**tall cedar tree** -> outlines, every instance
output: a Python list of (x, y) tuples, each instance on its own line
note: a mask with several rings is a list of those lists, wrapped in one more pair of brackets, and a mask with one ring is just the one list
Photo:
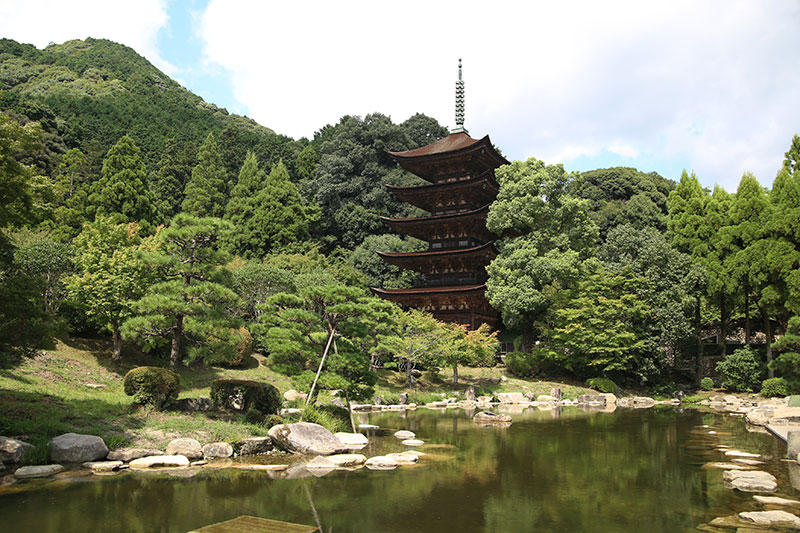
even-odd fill
[(223, 268), (229, 257), (217, 247), (222, 233), (230, 230), (229, 223), (213, 218), (198, 218), (182, 213), (174, 218), (170, 226), (157, 234), (158, 246), (154, 251), (142, 253), (142, 259), (153, 271), (159, 282), (149, 287), (146, 294), (134, 304), (135, 316), (124, 323), (122, 328), (123, 338), (140, 340), (147, 350), (160, 346), (167, 340), (170, 344), (169, 365), (174, 368), (183, 358), (185, 351), (191, 360), (205, 358), (206, 362), (224, 362), (232, 357), (239, 334), (234, 328), (239, 325), (228, 310), (237, 304), (237, 295), (228, 286), (228, 272)]
[(192, 170), (196, 163), (197, 148), (192, 142), (180, 143), (170, 137), (165, 143), (161, 157), (156, 169), (151, 175), (151, 184), (160, 209), (165, 218), (171, 218), (180, 210), (184, 197), (184, 190), (192, 175)]
[(103, 162), (101, 177), (91, 186), (87, 211), (90, 217), (105, 215), (112, 215), (120, 222), (139, 222), (144, 233), (152, 232), (159, 219), (155, 202), (147, 182), (147, 174), (142, 160), (140, 151), (131, 137), (125, 134), (108, 152)]
[[(229, 246), (232, 252), (246, 258), (251, 255), (251, 250), (261, 241), (261, 236), (253, 234), (248, 228), (257, 212), (258, 208), (257, 198), (260, 191), (264, 188), (266, 177), (264, 172), (259, 169), (256, 157), (253, 152), (248, 152), (239, 173), (237, 182), (233, 188), (225, 212), (225, 219), (231, 222), (236, 230), (229, 234), (230, 241)], [(251, 240), (257, 241), (253, 244)]]
[(210, 133), (200, 148), (197, 155), (198, 163), (193, 169), (191, 178), (186, 186), (182, 208), (183, 212), (199, 217), (222, 217), (225, 209), (226, 195), (226, 172), (222, 159), (221, 153), (213, 133)]
[(729, 258), (734, 249), (723, 228), (730, 226), (730, 208), (732, 200), (732, 196), (720, 186), (716, 186), (707, 202), (705, 209), (705, 222), (707, 229), (703, 231), (704, 235), (709, 235), (708, 252), (704, 264), (707, 277), (707, 294), (712, 304), (717, 306), (719, 314), (719, 342), (722, 355), (727, 355), (727, 345), (728, 327), (735, 304), (735, 298), (738, 288), (730, 271), (731, 263)]

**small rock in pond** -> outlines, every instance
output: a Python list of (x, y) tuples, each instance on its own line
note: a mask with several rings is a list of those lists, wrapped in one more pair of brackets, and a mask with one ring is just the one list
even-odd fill
[(359, 424), (358, 427), (360, 429), (364, 429), (368, 430), (371, 429), (379, 429), (379, 427), (378, 425), (368, 424)]
[(348, 446), (364, 446), (369, 442), (366, 436), (360, 433), (337, 432), (334, 435), (343, 445)]
[(178, 467), (189, 466), (190, 463), (187, 457), (180, 455), (161, 455), (159, 456), (144, 457), (132, 460), (129, 467), (134, 468), (169, 467)]
[(728, 450), (724, 452), (726, 456), (742, 458), (760, 458), (762, 455), (742, 451), (736, 450)]
[(752, 470), (752, 468), (748, 466), (731, 463), (723, 462), (711, 462), (704, 464), (702, 468), (707, 469), (737, 470)]
[(415, 447), (424, 445), (424, 441), (416, 439), (406, 439), (401, 442), (403, 445)]
[(49, 464), (51, 465), (46, 465), (24, 466), (19, 468), (14, 472), (14, 476), (19, 479), (24, 479), (48, 477), (58, 473), (64, 470), (63, 466), (58, 464)]
[(195, 460), (197, 461), (192, 461), (190, 464), (190, 466), (203, 466), (207, 464), (208, 462), (205, 460)]
[(473, 416), (473, 421), (477, 422), (488, 423), (499, 423), (506, 424), (512, 422), (511, 416), (503, 414), (499, 414), (488, 411), (482, 411)]
[(407, 430), (399, 430), (394, 433), (394, 436), (399, 439), (412, 439), (416, 437), (415, 433)]
[(271, 437), (252, 437), (241, 440), (239, 444), (239, 455), (254, 455), (267, 453), (273, 450), (274, 446)]
[(108, 454), (108, 449), (102, 439), (99, 436), (70, 433), (66, 433), (53, 438), (49, 441), (50, 449), (50, 460), (56, 463), (80, 463), (105, 459)]
[(800, 518), (788, 512), (780, 510), (774, 510), (770, 511), (740, 512), (739, 517), (743, 520), (751, 522), (758, 526), (790, 528), (795, 529), (800, 529)]
[(231, 457), (233, 454), (233, 447), (229, 444), (225, 442), (217, 442), (204, 445), (202, 448), (202, 456), (204, 459), (223, 458)]
[(346, 447), (329, 431), (321, 425), (307, 422), (300, 422), (291, 424), (281, 424), (271, 427), (268, 433), (275, 445), (286, 451), (297, 453), (319, 455), (329, 455), (346, 451)]
[(282, 464), (283, 465), (275, 464), (239, 464), (236, 468), (245, 470), (268, 471), (282, 471), (288, 469), (288, 465)]
[(317, 456), (310, 461), (305, 464), (305, 468), (310, 469), (332, 469), (336, 468), (336, 464), (327, 457), (323, 456)]
[(755, 460), (753, 459), (739, 458), (736, 458), (732, 459), (733, 464), (734, 463), (742, 464), (744, 465), (755, 466), (764, 464), (764, 461)]
[(337, 467), (351, 467), (361, 465), (365, 463), (366, 457), (360, 454), (337, 454), (324, 457), (331, 462)]
[(380, 469), (393, 469), (397, 467), (398, 463), (393, 459), (389, 457), (385, 456), (375, 456), (368, 459), (365, 464), (367, 468), (379, 470)]
[(393, 459), (396, 463), (400, 465), (405, 464), (413, 464), (419, 461), (419, 457), (415, 455), (410, 453), (403, 452), (401, 453), (394, 453), (386, 454), (386, 457)]

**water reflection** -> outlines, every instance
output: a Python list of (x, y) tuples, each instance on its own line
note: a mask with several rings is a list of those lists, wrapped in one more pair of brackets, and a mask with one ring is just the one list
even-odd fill
[(701, 467), (708, 462), (727, 460), (720, 450), (732, 447), (769, 456), (767, 468), (778, 476), (783, 493), (794, 498), (800, 471), (788, 470), (779, 460), (785, 452), (773, 437), (746, 431), (742, 420), (690, 411), (620, 409), (612, 413), (557, 408), (550, 410), (525, 409), (513, 414), (514, 424), (506, 428), (478, 426), (461, 410), (378, 413), (357, 416), (357, 423), (381, 426), (367, 431), (371, 441), (360, 453), (370, 456), (406, 450), (391, 434), (400, 428), (413, 431), (427, 443), (420, 449), (427, 454), (415, 466), (403, 466), (391, 471), (370, 470), (334, 471), (318, 477), (297, 462), (271, 480), (268, 472), (227, 469), (192, 469), (192, 478), (173, 477), (160, 473), (126, 473), (103, 479), (83, 476), (34, 490), (0, 496), (0, 516), (7, 531), (183, 531), (246, 514), (319, 526), (326, 532), (396, 531), (413, 532), (448, 531), (638, 531), (659, 532), (689, 530), (714, 518), (752, 507), (751, 496), (733, 492), (722, 484), (722, 471)]

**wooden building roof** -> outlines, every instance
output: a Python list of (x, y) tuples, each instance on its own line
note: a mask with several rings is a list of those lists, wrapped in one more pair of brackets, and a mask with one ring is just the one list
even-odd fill
[(492, 242), (481, 245), (467, 248), (430, 251), (391, 253), (377, 252), (386, 262), (404, 269), (411, 269), (426, 274), (461, 272), (473, 272), (485, 267), (498, 254)]
[(425, 241), (441, 240), (466, 236), (474, 237), (483, 242), (495, 240), (495, 236), (486, 228), (486, 217), (488, 213), (489, 204), (477, 209), (455, 213), (435, 215), (413, 218), (401, 218), (381, 217), (382, 221), (399, 233), (406, 234)]
[(475, 205), (485, 205), (493, 202), (499, 191), (499, 186), (490, 172), (487, 172), (481, 176), (448, 182), (443, 182), (420, 186), (405, 186), (385, 185), (385, 188), (399, 199), (430, 212), (440, 211), (448, 207), (471, 203)]

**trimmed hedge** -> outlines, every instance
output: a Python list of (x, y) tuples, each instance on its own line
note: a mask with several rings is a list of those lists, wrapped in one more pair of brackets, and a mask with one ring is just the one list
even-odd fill
[(132, 368), (125, 376), (123, 384), (125, 394), (133, 397), (134, 403), (153, 406), (158, 409), (162, 408), (166, 403), (177, 398), (180, 387), (180, 378), (178, 374), (165, 368), (147, 366)]
[(618, 387), (611, 379), (602, 377), (598, 377), (594, 378), (591, 378), (586, 381), (586, 383), (589, 387), (594, 389), (602, 393), (607, 393), (616, 394)]
[(764, 380), (762, 384), (761, 395), (764, 397), (784, 397), (790, 395), (790, 389), (789, 384), (783, 377), (777, 377), (775, 378), (771, 378)]
[(701, 389), (705, 391), (710, 391), (714, 388), (714, 384), (712, 378), (709, 377), (705, 377), (701, 379), (700, 384)]
[(277, 388), (269, 384), (243, 380), (218, 380), (212, 383), (210, 391), (210, 397), (214, 407), (219, 408), (246, 412), (252, 409), (257, 409), (262, 415), (275, 414), (281, 408), (283, 399)]

